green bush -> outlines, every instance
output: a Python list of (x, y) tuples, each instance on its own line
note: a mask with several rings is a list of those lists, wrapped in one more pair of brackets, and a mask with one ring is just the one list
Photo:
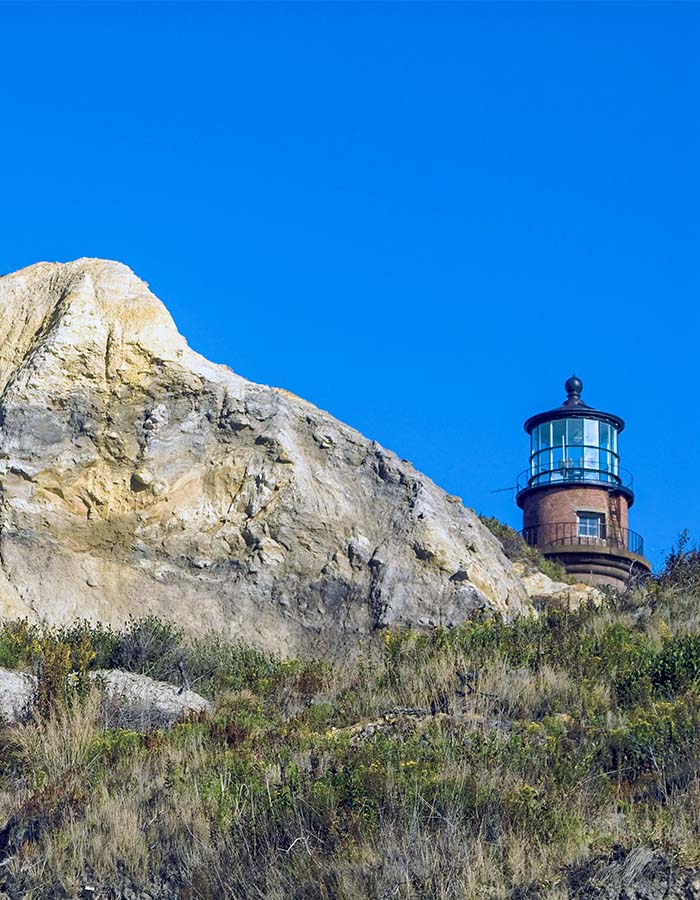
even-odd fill
[(176, 680), (178, 671), (178, 663), (182, 662), (183, 652), (182, 647), (184, 634), (179, 628), (154, 616), (148, 616), (140, 619), (132, 620), (114, 641), (107, 663), (108, 668), (117, 668), (144, 674), (159, 680)]
[(95, 655), (87, 634), (84, 635), (83, 640), (72, 645), (61, 639), (60, 635), (50, 632), (36, 638), (32, 646), (32, 652), (37, 674), (37, 707), (39, 714), (45, 717), (49, 716), (58, 709), (70, 706), (73, 702), (82, 700), (89, 694), (90, 684), (88, 671)]
[(0, 666), (7, 668), (14, 669), (25, 667), (30, 661), (32, 657), (32, 649), (41, 630), (37, 625), (31, 624), (26, 619), (4, 622), (0, 629)]
[(659, 699), (668, 699), (698, 683), (700, 679), (700, 635), (692, 634), (666, 639), (660, 647), (649, 646), (635, 658), (632, 665), (618, 675), (615, 684), (619, 700), (623, 705), (640, 704)]
[(679, 535), (675, 544), (666, 557), (663, 570), (657, 577), (658, 583), (666, 589), (696, 593), (700, 590), (700, 547), (691, 542), (688, 530), (684, 530)]
[(575, 579), (568, 576), (563, 566), (551, 560), (547, 560), (537, 548), (530, 546), (516, 530), (494, 518), (480, 515), (480, 520), (502, 544), (505, 554), (511, 561), (523, 563), (529, 571), (541, 571), (553, 580), (568, 583), (574, 583)]

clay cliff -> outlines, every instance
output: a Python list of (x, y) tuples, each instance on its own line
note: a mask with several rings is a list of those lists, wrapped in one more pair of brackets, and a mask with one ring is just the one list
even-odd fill
[(255, 384), (191, 351), (165, 307), (124, 264), (85, 258), (68, 264), (40, 263), (0, 279), (0, 614), (37, 616), (54, 624), (84, 617), (119, 624), (129, 616), (154, 613), (197, 631), (216, 630), (287, 654), (351, 640), (383, 625), (457, 623), (484, 606), (513, 616), (528, 608), (527, 592), (496, 540), (481, 524), (476, 515), (396, 455), (286, 390)]

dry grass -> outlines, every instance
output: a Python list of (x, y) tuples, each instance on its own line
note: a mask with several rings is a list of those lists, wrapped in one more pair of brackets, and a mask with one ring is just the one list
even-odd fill
[(37, 716), (29, 723), (18, 725), (6, 732), (6, 745), (15, 756), (21, 767), (23, 776), (36, 786), (49, 782), (59, 781), (70, 773), (86, 774), (97, 758), (94, 748), (95, 739), (101, 729), (102, 699), (98, 691), (93, 689), (83, 701), (56, 707), (49, 718), (43, 719)]
[(118, 874), (124, 874), (136, 883), (144, 883), (148, 874), (148, 846), (142, 818), (146, 810), (139, 795), (116, 788), (111, 792), (102, 785), (92, 796), (84, 814), (71, 814), (60, 830), (48, 834), (43, 844), (43, 876), (60, 885), (70, 894), (77, 892), (88, 871), (101, 881), (108, 881)]

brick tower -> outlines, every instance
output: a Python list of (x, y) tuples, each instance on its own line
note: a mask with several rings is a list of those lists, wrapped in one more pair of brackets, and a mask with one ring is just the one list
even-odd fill
[(573, 375), (566, 382), (567, 399), (560, 407), (531, 417), (523, 424), (531, 439), (530, 466), (519, 478), (516, 499), (524, 515), (523, 535), (527, 543), (540, 549), (544, 556), (562, 564), (568, 573), (585, 582), (625, 587), (631, 577), (649, 574), (651, 567), (644, 557), (642, 537), (628, 529), (628, 511), (634, 501), (631, 475), (619, 466), (618, 437), (624, 428), (624, 421), (618, 416), (591, 408), (581, 401), (583, 382)]

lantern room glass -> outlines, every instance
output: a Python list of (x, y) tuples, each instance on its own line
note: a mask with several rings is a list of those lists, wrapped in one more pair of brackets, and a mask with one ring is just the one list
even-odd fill
[(531, 435), (531, 454), (530, 459), (531, 485), (565, 481), (589, 481), (619, 484), (618, 432), (611, 423), (592, 418), (572, 417), (552, 420), (544, 422), (534, 428)]

